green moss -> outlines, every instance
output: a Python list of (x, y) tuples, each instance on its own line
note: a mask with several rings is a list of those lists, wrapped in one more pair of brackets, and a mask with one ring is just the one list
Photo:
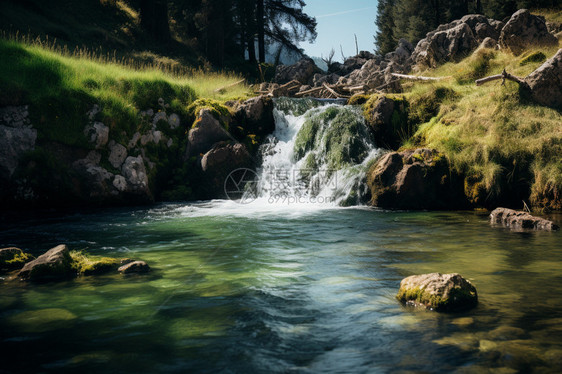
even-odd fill
[(420, 94), (411, 95), (409, 102), (409, 119), (412, 123), (421, 124), (429, 121), (430, 119), (438, 114), (441, 104), (447, 101), (452, 102), (458, 99), (459, 95), (452, 89), (447, 87), (436, 87)]
[[(215, 100), (202, 98), (203, 99), (198, 99), (188, 106), (187, 109), (188, 114), (193, 118), (197, 118), (197, 117), (201, 109), (208, 109), (215, 118), (220, 122), (223, 127), (228, 130), (229, 122), (232, 114), (229, 108), (221, 103)], [(193, 123), (192, 128), (195, 128), (198, 124), (197, 119)]]
[(23, 267), (25, 263), (32, 261), (35, 257), (28, 253), (23, 252), (20, 248), (10, 248), (0, 252), (0, 270), (4, 269), (9, 270), (19, 269)]
[(349, 99), (347, 104), (350, 105), (363, 105), (368, 102), (371, 97), (372, 96), (368, 95), (355, 94)]
[(317, 142), (316, 138), (319, 130), (322, 127), (323, 123), (321, 118), (312, 116), (309, 116), (299, 131), (295, 140), (294, 151), (294, 155), (295, 161), (301, 159), (308, 152), (315, 148), (316, 142)]
[(454, 311), (472, 307), (476, 305), (477, 301), (476, 294), (459, 288), (455, 288), (450, 291), (448, 298), (444, 298), (438, 295), (434, 295), (427, 292), (423, 289), (417, 287), (412, 289), (405, 289), (401, 288), (396, 296), (399, 301), (403, 303), (413, 303), (416, 305), (422, 305), (433, 310), (443, 312)]
[(530, 54), (527, 56), (521, 59), (519, 65), (522, 66), (526, 65), (530, 63), (537, 63), (544, 62), (547, 58), (545, 54), (539, 51)]
[(72, 268), (80, 275), (89, 275), (105, 273), (117, 269), (121, 263), (118, 259), (106, 257), (92, 256), (86, 254), (80, 251), (71, 251), (70, 255), (72, 259)]

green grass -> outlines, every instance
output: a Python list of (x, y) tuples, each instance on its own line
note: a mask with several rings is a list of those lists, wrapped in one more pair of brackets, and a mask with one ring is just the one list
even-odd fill
[(184, 118), (189, 117), (187, 107), (199, 97), (212, 98), (220, 101), (249, 96), (248, 86), (242, 84), (218, 91), (218, 89), (238, 81), (239, 77), (232, 74), (205, 72), (198, 70), (180, 73), (159, 70), (157, 65), (131, 66), (125, 61), (119, 62), (107, 56), (98, 56), (84, 49), (70, 53), (40, 41), (8, 40), (0, 38), (0, 106), (30, 104), (31, 121), (38, 130), (40, 140), (51, 140), (74, 146), (87, 146), (82, 132), (87, 120), (86, 114), (96, 103), (103, 109), (95, 118), (110, 127), (110, 137), (119, 140), (122, 136), (130, 137), (140, 127), (139, 112), (150, 108), (159, 109), (158, 99), (162, 97), (172, 110)]
[[(562, 209), (562, 118), (561, 111), (535, 104), (515, 83), (508, 81), (503, 86), (499, 80), (477, 87), (473, 80), (490, 75), (499, 74), (505, 68), (509, 73), (522, 77), (526, 76), (542, 64), (541, 59), (532, 57), (542, 53), (549, 58), (557, 52), (556, 48), (530, 51), (517, 58), (507, 53), (489, 50), (479, 50), (458, 64), (448, 63), (434, 70), (426, 71), (421, 75), (449, 77), (436, 83), (404, 83), (407, 87), (405, 97), (409, 100), (413, 113), (418, 120), (418, 129), (414, 136), (404, 143), (404, 147), (424, 146), (434, 148), (444, 153), (456, 169), (468, 176), (465, 184), (467, 196), (477, 205), (490, 207), (499, 204), (522, 206), (521, 200), (528, 198), (535, 208)], [(423, 98), (439, 98), (439, 92), (455, 92), (444, 100), (423, 100)], [(416, 112), (430, 114), (425, 118)], [(422, 107), (427, 104), (430, 110)]]

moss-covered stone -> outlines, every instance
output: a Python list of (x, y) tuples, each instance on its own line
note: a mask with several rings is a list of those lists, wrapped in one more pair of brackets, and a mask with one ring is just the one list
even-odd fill
[(195, 119), (192, 125), (192, 129), (198, 126), (198, 116), (201, 109), (208, 109), (213, 116), (218, 120), (224, 128), (228, 131), (229, 124), (233, 113), (231, 113), (230, 109), (226, 106), (216, 100), (203, 98), (204, 99), (198, 99), (188, 106), (187, 111), (191, 117)]
[(19, 269), (23, 267), (26, 263), (31, 261), (36, 258), (28, 253), (23, 252), (20, 248), (11, 247), (7, 248), (0, 249), (0, 271), (5, 270), (10, 270)]
[(363, 112), (366, 122), (371, 130), (375, 142), (378, 146), (395, 150), (406, 140), (410, 138), (415, 132), (415, 128), (408, 117), (408, 110), (409, 106), (407, 100), (403, 97), (395, 95), (388, 95), (384, 96), (374, 95), (363, 105)]
[(476, 288), (467, 280), (458, 274), (448, 274), (433, 273), (429, 274), (416, 275), (408, 277), (402, 280), (399, 291), (396, 297), (400, 302), (441, 312), (451, 312), (469, 309), (477, 305), (478, 300)]
[(79, 251), (71, 251), (70, 255), (72, 259), (72, 266), (75, 270), (77, 274), (82, 275), (92, 275), (105, 273), (110, 271), (115, 270), (120, 266), (120, 260), (113, 258), (96, 256), (92, 256), (88, 255), (83, 252)]

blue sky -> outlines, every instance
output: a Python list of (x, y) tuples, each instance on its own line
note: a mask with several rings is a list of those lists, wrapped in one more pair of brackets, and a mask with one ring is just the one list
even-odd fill
[(301, 43), (301, 46), (309, 56), (324, 56), (325, 58), (333, 47), (336, 52), (334, 59), (341, 61), (340, 44), (346, 57), (355, 55), (355, 43), (354, 34), (357, 35), (359, 50), (373, 51), (374, 47), (375, 21), (376, 16), (377, 0), (306, 0), (306, 5), (303, 11), (310, 15), (316, 17), (318, 24), (317, 28), (318, 36), (314, 44), (305, 43)]

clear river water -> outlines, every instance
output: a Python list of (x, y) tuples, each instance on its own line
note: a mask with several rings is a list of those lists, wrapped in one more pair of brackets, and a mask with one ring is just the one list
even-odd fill
[[(146, 260), (153, 270), (145, 275), (109, 274), (48, 283), (27, 283), (0, 277), (0, 373), (388, 373), (557, 373), (562, 366), (562, 251), (560, 232), (516, 232), (490, 225), (487, 212), (401, 212), (362, 207), (341, 207), (336, 203), (346, 200), (341, 188), (333, 188), (331, 199), (318, 199), (327, 190), (306, 185), (319, 175), (286, 179), (290, 195), (270, 196), (271, 189), (259, 185), (258, 200), (249, 199), (246, 204), (228, 200), (162, 204), (151, 207), (106, 209), (63, 214), (44, 212), (0, 216), (0, 247), (17, 246), (38, 255), (60, 243), (96, 255)], [(401, 279), (411, 274), (459, 272), (478, 289), (479, 301), (477, 308), (458, 314), (444, 314), (402, 306), (395, 298)], [(295, 157), (291, 150), (304, 119), (295, 114), (280, 131), (264, 159), (262, 172), (280, 165), (298, 174), (307, 154)], [(367, 143), (360, 159), (334, 172), (346, 192), (360, 185), (361, 171), (379, 151)], [(311, 150), (318, 156), (326, 155), (320, 143)], [(359, 187), (353, 197), (360, 198), (363, 191)], [(560, 224), (562, 216), (549, 216)]]

